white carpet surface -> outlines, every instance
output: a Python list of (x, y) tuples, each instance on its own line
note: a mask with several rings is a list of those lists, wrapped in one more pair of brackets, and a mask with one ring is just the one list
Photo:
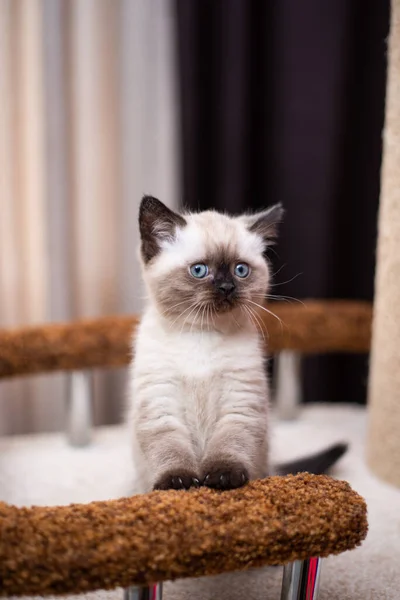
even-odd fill
[[(367, 539), (359, 549), (323, 560), (319, 600), (400, 600), (400, 490), (385, 484), (371, 474), (364, 462), (364, 443), (366, 423), (366, 414), (364, 408), (340, 406), (307, 406), (295, 422), (275, 422), (272, 450), (274, 462), (292, 459), (325, 447), (332, 442), (349, 441), (351, 445), (350, 452), (341, 459), (332, 475), (346, 480), (367, 500), (370, 527)], [(19, 505), (51, 505), (114, 498), (130, 494), (134, 488), (135, 475), (132, 469), (127, 434), (121, 426), (96, 429), (92, 445), (82, 449), (74, 449), (68, 446), (62, 435), (22, 436), (0, 438), (0, 500)], [(279, 599), (282, 571), (280, 567), (250, 572), (165, 584), (164, 598), (168, 600), (232, 600)], [(99, 592), (85, 595), (88, 600), (122, 600), (122, 590)]]

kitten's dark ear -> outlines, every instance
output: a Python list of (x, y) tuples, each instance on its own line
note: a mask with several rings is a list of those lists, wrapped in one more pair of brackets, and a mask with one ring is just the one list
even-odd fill
[(159, 200), (151, 196), (144, 196), (141, 202), (139, 212), (139, 225), (141, 240), (141, 251), (143, 259), (145, 263), (149, 262), (160, 250), (162, 241), (174, 239), (177, 227), (183, 227), (187, 224), (184, 218), (167, 207)]
[(279, 203), (263, 211), (251, 215), (247, 215), (242, 218), (246, 224), (249, 230), (258, 234), (263, 237), (267, 245), (273, 245), (278, 235), (278, 226), (283, 219), (284, 211), (282, 204)]

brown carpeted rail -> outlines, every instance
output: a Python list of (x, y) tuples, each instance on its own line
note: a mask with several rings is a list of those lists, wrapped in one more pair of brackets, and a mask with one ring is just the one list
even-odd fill
[[(131, 336), (139, 321), (137, 316), (116, 316), (62, 324), (50, 324), (38, 327), (30, 327), (8, 331), (0, 331), (0, 378), (48, 371), (80, 369), (95, 367), (116, 367), (125, 365), (129, 362)], [(259, 316), (262, 321), (269, 352), (273, 353), (285, 349), (297, 350), (304, 353), (339, 352), (368, 352), (370, 344), (372, 309), (370, 303), (341, 301), (309, 301), (304, 305), (279, 302), (267, 306), (278, 318), (260, 309)]]
[(274, 477), (253, 482), (238, 490), (219, 492), (204, 488), (182, 491), (155, 492), (146, 495), (111, 501), (61, 507), (20, 508), (0, 503), (0, 595), (40, 595), (77, 593), (182, 578), (209, 575), (267, 565), (285, 564), (294, 560), (340, 553), (357, 547), (366, 536), (368, 527), (365, 501), (344, 482), (329, 477), (301, 474), (296, 476)]

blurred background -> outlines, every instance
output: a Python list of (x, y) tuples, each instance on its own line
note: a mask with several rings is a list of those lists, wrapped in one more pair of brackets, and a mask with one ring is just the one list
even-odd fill
[[(236, 213), (282, 201), (287, 211), (276, 253), (271, 255), (276, 285), (271, 293), (299, 298), (341, 298), (372, 300), (386, 77), (386, 46), (389, 27), (389, 0), (279, 0), (0, 0), (0, 328), (142, 310), (143, 294), (136, 255), (138, 205), (144, 192), (157, 196), (172, 207), (215, 208)], [(2, 383), (0, 390), (0, 434), (63, 429), (65, 375), (58, 374)], [(304, 402), (365, 402), (368, 358), (361, 356), (323, 356), (304, 360)], [(124, 399), (125, 373), (121, 372), (95, 373), (96, 424), (119, 422)]]

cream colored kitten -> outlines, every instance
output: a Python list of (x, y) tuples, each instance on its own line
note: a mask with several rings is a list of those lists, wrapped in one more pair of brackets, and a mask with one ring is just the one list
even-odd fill
[(129, 416), (134, 448), (133, 452), (140, 481), (140, 491), (144, 492), (152, 489), (187, 488), (195, 484), (224, 489), (239, 487), (248, 481), (268, 475), (268, 389), (263, 350), (254, 309), (266, 295), (270, 278), (269, 268), (264, 256), (266, 248), (274, 240), (283, 211), (280, 204), (253, 216), (232, 217), (212, 211), (181, 215), (174, 213), (155, 198), (145, 197), (140, 206), (141, 260), (149, 301), (135, 339), (131, 375)]
[[(200, 485), (221, 489), (237, 488), (252, 479), (266, 477), (271, 472), (268, 457), (269, 417), (268, 388), (262, 341), (259, 334), (260, 322), (255, 310), (268, 293), (270, 274), (264, 251), (275, 239), (284, 209), (279, 205), (251, 216), (232, 217), (212, 211), (180, 215), (173, 212), (158, 200), (147, 196), (142, 199), (139, 216), (142, 271), (148, 294), (148, 304), (135, 338), (129, 395), (129, 422), (133, 443), (133, 455), (139, 478), (138, 493), (155, 489), (184, 489)], [(306, 470), (316, 473), (325, 472), (345, 451), (347, 446), (339, 444), (309, 458), (278, 467), (277, 472), (281, 474)]]

